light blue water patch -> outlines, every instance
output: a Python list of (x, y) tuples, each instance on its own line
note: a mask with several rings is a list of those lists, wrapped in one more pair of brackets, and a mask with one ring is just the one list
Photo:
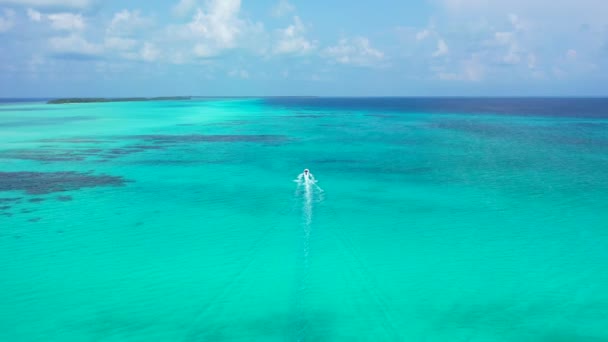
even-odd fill
[[(595, 116), (476, 114), (439, 112), (425, 108), (415, 111), (350, 106), (275, 105), (261, 99), (210, 99), (187, 101), (53, 105), (26, 103), (1, 106), (0, 117), (0, 341), (608, 341), (608, 204), (608, 120)], [(310, 168), (318, 182), (309, 188), (293, 181), (304, 168)]]

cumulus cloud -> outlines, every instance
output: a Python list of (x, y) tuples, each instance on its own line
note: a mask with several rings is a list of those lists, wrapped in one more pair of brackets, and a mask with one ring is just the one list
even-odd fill
[[(445, 34), (446, 41), (450, 41), (450, 59), (444, 62), (446, 69), (455, 69), (457, 61), (462, 60), (474, 52), (483, 64), (486, 75), (506, 76), (510, 79), (535, 77), (540, 76), (579, 77), (590, 70), (595, 70), (606, 65), (600, 58), (607, 55), (601, 50), (606, 38), (608, 2), (604, 0), (546, 0), (540, 1), (518, 0), (501, 1), (491, 0), (430, 0), (435, 6), (433, 20)], [(567, 51), (576, 45), (576, 55)], [(553, 40), (547, 37), (560, 37)]]
[(18, 5), (38, 7), (56, 7), (71, 8), (82, 9), (90, 7), (94, 2), (94, 0), (0, 0), (0, 4)]
[(275, 6), (272, 10), (272, 15), (276, 17), (282, 17), (287, 15), (295, 11), (295, 6), (288, 1), (286, 0), (280, 0)]
[(212, 48), (207, 45), (201, 43), (194, 45), (193, 51), (194, 55), (199, 58), (208, 58), (216, 56), (218, 54), (218, 50)]
[(517, 40), (513, 32), (495, 32), (495, 41), (498, 46), (502, 46), (506, 48), (507, 52), (502, 57), (502, 62), (509, 64), (518, 64), (521, 60), (521, 49)]
[(0, 17), (0, 33), (6, 32), (10, 30), (14, 25), (15, 12), (13, 10), (9, 9), (4, 9), (1, 14)]
[(605, 13), (608, 13), (608, 2), (604, 0), (563, 0), (541, 1), (519, 0), (500, 1), (492, 0), (431, 0), (441, 8), (453, 15), (469, 17), (476, 17), (483, 16), (487, 18), (500, 18), (506, 13), (519, 13), (523, 14), (532, 21), (536, 23), (541, 23), (546, 27), (552, 26), (553, 28), (575, 26), (584, 23), (594, 25), (606, 25), (606, 17)]
[(324, 56), (338, 63), (348, 65), (374, 67), (382, 65), (380, 63), (385, 59), (385, 55), (383, 52), (372, 47), (369, 39), (362, 37), (356, 37), (351, 39), (341, 39), (337, 45), (326, 48), (323, 52)]
[(241, 0), (210, 0), (205, 3), (203, 7), (197, 7), (191, 21), (182, 25), (171, 25), (166, 29), (167, 35), (173, 42), (186, 41), (194, 47), (190, 49), (192, 56), (200, 58), (205, 58), (220, 55), (224, 50), (236, 48), (242, 40), (243, 35), (255, 30), (255, 26), (251, 25), (240, 18)]
[(437, 48), (434, 53), (433, 51), (432, 57), (438, 57), (446, 55), (449, 53), (449, 48), (447, 44), (443, 39), (439, 39), (437, 44)]
[(212, 42), (220, 48), (229, 48), (234, 46), (237, 37), (241, 32), (243, 23), (238, 16), (241, 4), (241, 0), (213, 0), (207, 4), (207, 8), (205, 10), (198, 8), (195, 17), (188, 25), (190, 32), (202, 39), (207, 40)]
[(179, 3), (174, 6), (172, 11), (174, 15), (182, 17), (187, 15), (191, 13), (196, 8), (198, 4), (197, 0), (180, 0)]
[(104, 46), (109, 49), (114, 50), (118, 50), (122, 51), (129, 50), (133, 48), (137, 45), (137, 41), (133, 39), (117, 37), (106, 37), (105, 40)]
[(239, 48), (254, 51), (265, 49), (268, 45), (258, 41), (264, 31), (263, 25), (245, 20), (241, 18), (241, 0), (207, 0), (199, 7), (197, 2), (187, 2), (181, 1), (178, 5), (183, 4), (185, 12), (193, 12), (192, 18), (188, 23), (168, 25), (164, 30), (165, 34), (165, 41), (170, 41), (172, 46), (180, 52), (178, 60), (180, 64), (192, 59), (210, 58), (222, 55), (225, 51)]
[(425, 39), (431, 35), (431, 31), (427, 30), (429, 29), (425, 29), (416, 33), (416, 40), (419, 41), (425, 40)]
[(65, 30), (72, 31), (83, 30), (85, 27), (85, 20), (81, 14), (67, 13), (56, 13), (47, 15), (46, 18), (50, 21), (52, 29), (61, 30)]
[(274, 47), (273, 52), (276, 54), (306, 54), (316, 49), (317, 43), (306, 38), (306, 28), (299, 17), (295, 15), (294, 19), (294, 23), (285, 28), (278, 31), (278, 39)]
[(30, 8), (28, 8), (26, 12), (29, 19), (36, 22), (40, 22), (42, 20), (42, 16), (41, 12), (39, 12)]
[(154, 44), (146, 42), (143, 46), (140, 52), (141, 58), (145, 61), (146, 61), (150, 62), (155, 61), (161, 56), (161, 52)]
[(528, 64), (527, 64), (529, 69), (535, 69), (537, 65), (537, 58), (535, 54), (533, 53), (529, 53), (527, 59)]
[(121, 56), (127, 59), (136, 61), (151, 62), (155, 62), (160, 60), (162, 56), (161, 50), (153, 43), (149, 42), (144, 42), (141, 48), (135, 51), (127, 52), (122, 53)]
[(49, 39), (49, 48), (57, 55), (63, 56), (86, 57), (93, 57), (100, 56), (103, 51), (103, 47), (98, 44), (91, 43), (81, 36), (76, 34), (70, 34), (72, 35), (61, 37), (53, 37)]
[(107, 34), (121, 36), (125, 35), (129, 35), (133, 33), (137, 30), (145, 28), (151, 25), (153, 21), (152, 18), (145, 17), (141, 15), (140, 11), (136, 10), (130, 11), (125, 9), (121, 11), (116, 13), (115, 13), (108, 27)]
[(481, 60), (479, 55), (473, 53), (468, 59), (463, 60), (459, 63), (458, 70), (454, 72), (446, 72), (441, 70), (437, 73), (437, 77), (441, 80), (453, 81), (457, 81), (478, 82), (483, 80), (485, 75), (486, 69)]

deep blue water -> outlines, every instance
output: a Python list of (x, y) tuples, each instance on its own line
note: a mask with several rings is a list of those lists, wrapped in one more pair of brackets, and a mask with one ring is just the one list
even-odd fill
[(422, 113), (448, 113), (481, 114), (522, 115), (530, 115), (560, 117), (608, 118), (608, 98), (438, 98), (405, 98), (397, 97), (375, 98), (345, 98), (311, 97), (264, 98), (266, 104), (288, 108), (295, 108), (318, 109), (322, 108), (345, 111), (352, 110), (365, 110), (373, 112)]

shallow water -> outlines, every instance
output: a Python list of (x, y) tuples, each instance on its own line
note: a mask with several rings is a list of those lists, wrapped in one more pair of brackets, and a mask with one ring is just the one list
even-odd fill
[[(599, 99), (466, 99), (207, 99), (194, 101), (52, 105), (37, 103), (0, 104), (0, 341), (488, 341), (608, 341), (608, 101)], [(293, 181), (304, 168), (311, 168), (321, 189), (304, 187)]]

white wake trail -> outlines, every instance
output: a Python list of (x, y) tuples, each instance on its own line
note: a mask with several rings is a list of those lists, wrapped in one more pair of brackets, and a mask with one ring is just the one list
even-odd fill
[(306, 341), (307, 332), (310, 322), (307, 312), (304, 307), (303, 301), (308, 290), (309, 283), (310, 253), (311, 227), (312, 228), (314, 209), (314, 204), (320, 201), (323, 190), (316, 184), (317, 182), (312, 174), (308, 173), (301, 173), (295, 181), (298, 185), (296, 192), (296, 196), (302, 198), (302, 252), (298, 268), (300, 269), (298, 280), (296, 284), (294, 325), (295, 341)]

